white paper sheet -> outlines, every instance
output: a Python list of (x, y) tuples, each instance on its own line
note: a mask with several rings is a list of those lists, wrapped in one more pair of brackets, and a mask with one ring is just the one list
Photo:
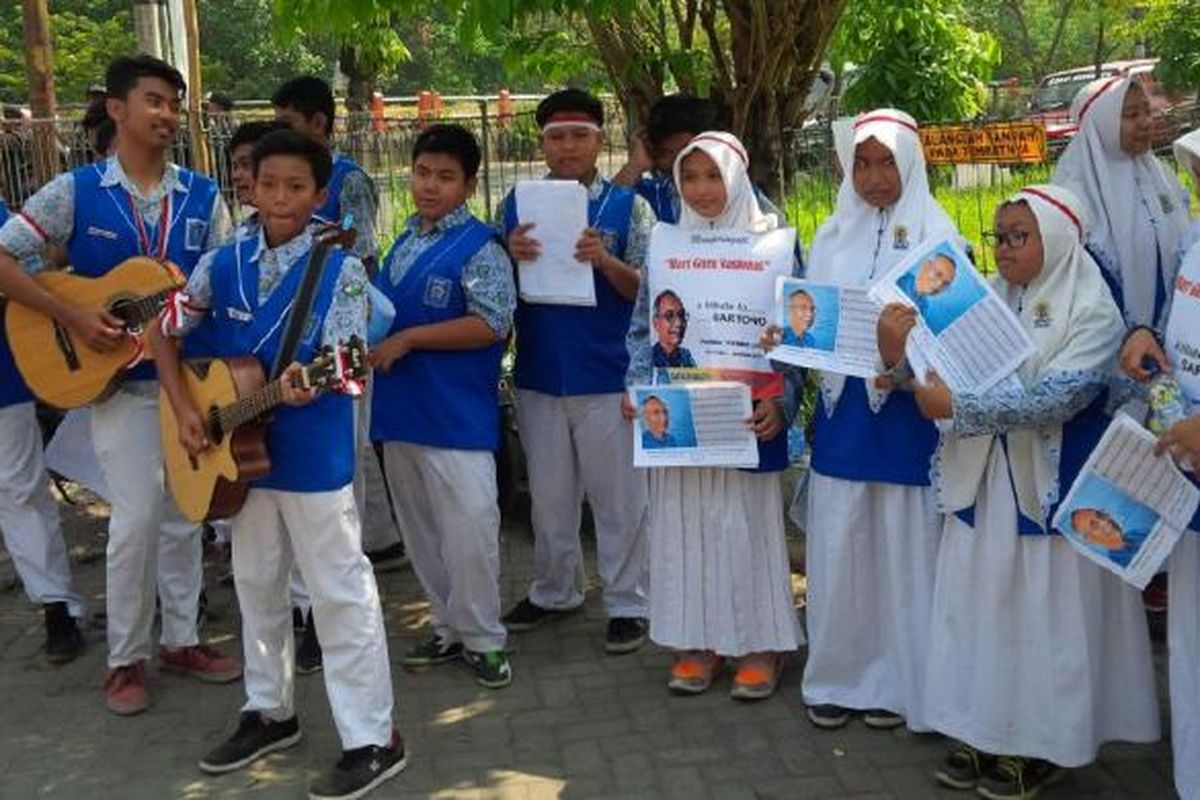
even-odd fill
[(1015, 371), (1034, 349), (1031, 339), (1015, 315), (977, 272), (966, 255), (951, 239), (925, 241), (871, 287), (870, 295), (880, 306), (896, 302), (918, 309), (919, 323), (908, 335), (906, 353), (918, 379), (923, 380), (927, 369), (934, 369), (954, 393), (982, 394)]
[(1196, 512), (1200, 493), (1167, 456), (1156, 457), (1153, 452), (1156, 438), (1127, 415), (1118, 414), (1085, 464), (1055, 516), (1054, 525), (1081, 554), (1139, 588), (1143, 588), (1159, 569)]
[(594, 269), (592, 265), (578, 261), (574, 255), (578, 241), (588, 226), (588, 199), (586, 187), (577, 181), (549, 180), (527, 180), (517, 182), (514, 195), (519, 224), (534, 223), (528, 235), (540, 242), (541, 252), (536, 260), (518, 262), (518, 285), (522, 299), (531, 303), (596, 306)]
[(879, 361), (876, 328), (881, 308), (870, 298), (867, 288), (843, 286), (789, 278), (778, 278), (776, 284), (774, 323), (782, 329), (781, 343), (768, 355), (771, 359), (800, 366), (816, 368), (835, 373), (873, 379), (883, 368)]
[(638, 413), (633, 427), (635, 467), (756, 467), (758, 463), (757, 439), (746, 422), (752, 411), (750, 388), (743, 382), (715, 382), (674, 385), (645, 385), (630, 387), (630, 397)]

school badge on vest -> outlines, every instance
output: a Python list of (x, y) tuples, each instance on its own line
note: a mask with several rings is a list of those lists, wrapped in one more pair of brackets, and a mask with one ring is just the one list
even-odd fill
[(185, 249), (192, 251), (198, 251), (203, 249), (206, 237), (208, 225), (207, 220), (196, 218), (188, 218), (186, 221), (185, 236)]
[(1169, 195), (1165, 194), (1160, 194), (1158, 197), (1162, 210), (1164, 214), (1171, 214), (1175, 209), (1174, 203)]
[(1043, 300), (1038, 302), (1033, 309), (1033, 327), (1038, 328), (1048, 328), (1052, 323), (1052, 319), (1048, 302)]
[(907, 250), (910, 246), (907, 227), (903, 225), (895, 225), (893, 229), (893, 249), (900, 250)]
[(602, 241), (606, 251), (612, 255), (616, 256), (618, 252), (619, 236), (618, 232), (610, 229), (599, 229), (598, 232)]
[(428, 307), (441, 309), (448, 307), (452, 292), (452, 284), (449, 279), (437, 276), (431, 276), (427, 281), (422, 302)]

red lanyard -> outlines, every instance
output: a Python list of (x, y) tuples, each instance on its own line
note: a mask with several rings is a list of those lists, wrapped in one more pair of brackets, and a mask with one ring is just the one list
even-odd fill
[(126, 191), (139, 240), (140, 254), (154, 258), (160, 262), (165, 260), (170, 228), (171, 196), (169, 192), (164, 195), (161, 202), (159, 221), (157, 228), (157, 245), (152, 247), (144, 218), (138, 209), (133, 195)]

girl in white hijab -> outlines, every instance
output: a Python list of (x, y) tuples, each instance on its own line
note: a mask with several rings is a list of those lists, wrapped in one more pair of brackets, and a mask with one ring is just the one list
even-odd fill
[[(696, 694), (707, 690), (727, 660), (734, 660), (732, 697), (749, 700), (769, 697), (776, 688), (785, 654), (798, 648), (801, 638), (791, 590), (779, 473), (787, 464), (787, 426), (794, 409), (787, 413), (776, 399), (757, 401), (751, 422), (759, 438), (760, 467), (755, 471), (714, 468), (658, 468), (649, 470), (650, 636), (655, 642), (678, 651), (667, 686), (677, 693)], [(706, 132), (695, 137), (678, 155), (673, 169), (682, 200), (680, 226), (684, 228), (720, 228), (765, 232), (779, 226), (779, 218), (760, 209), (747, 174), (748, 159), (743, 145), (730, 133)], [(654, 366), (648, 326), (650, 303), (646, 280), (642, 281), (627, 341), (631, 357), (627, 385), (650, 383)], [(635, 410), (625, 397), (622, 411), (631, 420)], [(745, 280), (763, 280), (762, 276), (745, 272)]]
[(1071, 114), (1079, 129), (1057, 163), (1052, 183), (1068, 188), (1079, 198), (1093, 225), (1086, 246), (1104, 271), (1117, 302), (1128, 325), (1158, 326), (1179, 266), (1182, 241), (1189, 222), (1181, 188), (1175, 176), (1152, 154), (1152, 114), (1145, 89), (1137, 78), (1116, 76), (1095, 81), (1081, 89), (1072, 103)]
[[(920, 718), (935, 558), (941, 525), (929, 487), (931, 459), (938, 438), (935, 427), (919, 415), (911, 391), (883, 389), (861, 379), (824, 372), (820, 374), (821, 394), (812, 429), (812, 459), (806, 497), (807, 632), (810, 646), (802, 687), (810, 721), (824, 729), (845, 725), (852, 711), (861, 711), (868, 726), (886, 729), (906, 723), (912, 730), (929, 730)], [(859, 287), (873, 283), (927, 238), (957, 236), (953, 224), (930, 193), (917, 125), (909, 115), (891, 108), (862, 113), (839, 141), (838, 153), (844, 176), (833, 215), (817, 231), (809, 261), (809, 279)], [(884, 312), (889, 343), (880, 372), (902, 361), (902, 331), (914, 322), (911, 313), (891, 307)]]
[(925, 718), (933, 728), (960, 741), (935, 775), (940, 783), (957, 788), (977, 787), (988, 798), (1024, 797), (1062, 776), (1062, 768), (1089, 764), (1106, 740), (1149, 742), (1159, 738), (1159, 721), (1147, 627), (1137, 590), (1078, 554), (1047, 523), (1109, 421), (1104, 414), (1105, 389), (1124, 330), (1120, 313), (1096, 265), (1084, 248), (1087, 216), (1082, 202), (1062, 186), (1030, 186), (999, 207), (993, 239), (1000, 274), (992, 283), (1031, 336), (1037, 350), (1020, 368), (1016, 377), (982, 396), (954, 395), (933, 375), (915, 391), (922, 413), (944, 426), (934, 475), (940, 503), (947, 515), (937, 563), (927, 681)]

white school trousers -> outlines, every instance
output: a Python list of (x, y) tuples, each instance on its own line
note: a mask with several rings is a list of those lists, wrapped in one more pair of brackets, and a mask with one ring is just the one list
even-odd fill
[(92, 407), (92, 440), (112, 498), (106, 568), (108, 663), (113, 668), (149, 658), (156, 592), (161, 604), (161, 643), (170, 648), (197, 644), (196, 624), (202, 577), (201, 527), (184, 519), (165, 487), (158, 412), (158, 383), (153, 381), (129, 382), (110, 397)]
[(72, 617), (84, 616), (83, 599), (73, 588), (67, 551), (59, 523), (58, 508), (49, 488), (43, 461), (42, 441), (34, 403), (28, 402), (0, 408), (0, 533), (30, 600), (36, 603), (66, 602)]
[(431, 605), (433, 630), (445, 642), (462, 642), (467, 649), (481, 653), (503, 649), (507, 638), (500, 620), (499, 576), (500, 572), (499, 537), (500, 520), (494, 458), (492, 452), (435, 448), (403, 442), (386, 442), (383, 448), (387, 475), (413, 568)]
[(323, 651), (324, 681), (343, 749), (386, 745), (391, 739), (393, 698), (385, 628), (373, 571), (361, 548), (361, 531), (351, 485), (334, 491), (303, 493), (252, 488), (241, 511), (233, 519), (232, 564), (242, 621), (247, 701), (243, 709), (259, 711), (274, 719), (288, 719), (294, 714), (294, 644), (288, 586), (293, 561), (298, 565), (311, 595), (314, 620)]
[(523, 389), (517, 389), (517, 417), (522, 445), (526, 455), (535, 539), (535, 567), (528, 598), (540, 608), (570, 609), (583, 603), (583, 556), (580, 538), (581, 503), (586, 494), (595, 521), (598, 570), (603, 587), (605, 608), (609, 617), (644, 617), (648, 616), (647, 493), (647, 476), (634, 469), (631, 425), (621, 417), (620, 405), (622, 392), (559, 397)]

